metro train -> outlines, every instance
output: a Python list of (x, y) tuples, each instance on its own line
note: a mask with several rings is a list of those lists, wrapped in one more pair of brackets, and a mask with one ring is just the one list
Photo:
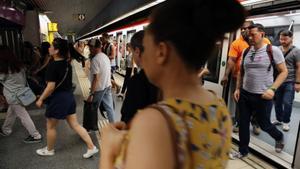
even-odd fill
[[(266, 30), (266, 36), (274, 46), (279, 46), (279, 34), (281, 30), (288, 29), (294, 32), (294, 45), (300, 48), (300, 2), (293, 0), (258, 0), (256, 1), (249, 1), (241, 2), (249, 12), (249, 16), (247, 20), (251, 20), (255, 23), (259, 23), (265, 26)], [(299, 137), (300, 109), (300, 94), (295, 92), (295, 102), (292, 114), (291, 130), (288, 132), (284, 132), (286, 144), (286, 146), (283, 153), (278, 154), (273, 150), (274, 143), (267, 134), (262, 132), (259, 136), (251, 135), (250, 147), (253, 152), (271, 162), (276, 166), (287, 168), (300, 168), (300, 141)], [(146, 17), (149, 12), (144, 12), (143, 18), (137, 13), (127, 16), (126, 22), (124, 17), (118, 20), (96, 30), (78, 39), (79, 40), (87, 40), (93, 38), (99, 38), (102, 32), (108, 32), (112, 40), (116, 41), (118, 54), (117, 55), (117, 64), (120, 68), (119, 73), (124, 75), (124, 69), (123, 60), (126, 54), (125, 46), (130, 40), (130, 39), (134, 33), (145, 28), (149, 22)], [(228, 57), (228, 53), (231, 42), (240, 36), (240, 29), (235, 32), (232, 32), (225, 35), (225, 39), (216, 43), (216, 47), (214, 52), (213, 59), (207, 63), (207, 66), (211, 72), (210, 74), (204, 77), (205, 83), (204, 87), (213, 90), (221, 97), (223, 97), (227, 104), (230, 111), (234, 112), (235, 108), (233, 103), (232, 94), (229, 90), (231, 84), (225, 87), (220, 84), (220, 82), (224, 74)], [(234, 141), (238, 142), (238, 135), (233, 132), (232, 137)], [(272, 118), (275, 116), (273, 109)], [(127, 24), (128, 20), (131, 20), (130, 24)], [(151, 8), (142, 10), (151, 10)]]

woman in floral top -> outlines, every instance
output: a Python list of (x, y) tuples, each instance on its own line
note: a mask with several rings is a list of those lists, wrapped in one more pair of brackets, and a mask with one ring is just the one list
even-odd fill
[(102, 130), (101, 145), (101, 156), (99, 168), (104, 169), (155, 169), (220, 168), (226, 168), (231, 142), (231, 123), (229, 113), (223, 101), (217, 98), (215, 94), (204, 89), (199, 83), (198, 72), (205, 64), (212, 52), (216, 42), (223, 39), (225, 33), (237, 29), (245, 19), (243, 7), (235, 0), (192, 0), (188, 2), (183, 0), (168, 0), (150, 15), (150, 24), (146, 30), (143, 42), (144, 51), (142, 57), (143, 67), (147, 76), (151, 82), (161, 89), (163, 93), (163, 101), (139, 111), (130, 125), (129, 130), (124, 130), (125, 126), (121, 123), (107, 126)]

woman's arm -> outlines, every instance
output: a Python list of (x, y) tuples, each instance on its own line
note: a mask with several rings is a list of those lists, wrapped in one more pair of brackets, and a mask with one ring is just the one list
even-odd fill
[(173, 169), (175, 164), (175, 153), (173, 149), (171, 133), (169, 130), (168, 125), (166, 120), (160, 112), (154, 109), (149, 108), (139, 112), (133, 120), (132, 125), (130, 132), (130, 139), (126, 155), (125, 169)]
[(55, 82), (48, 82), (46, 87), (42, 94), (39, 98), (37, 102), (36, 103), (37, 107), (41, 107), (43, 103), (43, 102), (46, 98), (52, 94), (55, 89)]
[[(166, 120), (161, 113), (154, 109), (146, 109), (139, 112), (133, 120), (132, 125), (130, 132), (129, 142), (127, 150), (126, 155), (125, 169), (173, 169), (175, 164), (173, 146), (172, 144), (171, 134), (168, 128), (168, 125)], [(116, 147), (121, 145), (103, 144), (101, 152), (101, 158), (99, 168), (113, 169), (114, 162), (116, 158), (117, 153), (112, 150), (119, 150)], [(106, 141), (107, 144), (109, 141)]]

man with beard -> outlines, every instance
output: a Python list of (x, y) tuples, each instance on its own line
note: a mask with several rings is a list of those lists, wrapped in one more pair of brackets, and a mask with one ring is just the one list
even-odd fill
[(300, 90), (300, 49), (293, 46), (293, 32), (289, 31), (290, 30), (285, 30), (280, 33), (280, 41), (281, 45), (280, 48), (284, 55), (286, 64), (288, 71), (288, 75), (286, 79), (283, 84), (279, 87), (275, 94), (275, 104), (276, 120), (272, 121), (272, 123), (276, 125), (280, 125), (282, 124), (283, 131), (289, 131), (290, 127), (289, 125), (291, 113), (292, 113), (292, 109), (295, 92), (299, 92)]
[[(232, 42), (232, 43), (229, 50), (228, 57), (229, 57), (227, 63), (225, 73), (221, 81), (221, 83), (223, 86), (227, 85), (229, 75), (232, 71), (232, 77), (230, 87), (230, 93), (233, 93), (236, 87), (236, 83), (237, 75), (240, 70), (241, 61), (242, 59), (242, 55), (243, 51), (249, 47), (249, 41), (248, 34), (249, 32), (248, 27), (254, 24), (253, 21), (245, 21), (242, 27), (241, 28), (241, 35), (239, 38)], [(234, 126), (233, 128), (233, 132), (237, 133), (239, 130), (239, 126), (238, 119), (239, 113), (238, 106), (236, 106), (234, 101), (232, 97), (231, 96), (231, 101), (234, 105), (235, 113), (233, 122)], [(260, 133), (260, 128), (255, 119), (255, 114), (253, 114), (253, 117), (251, 121), (253, 128), (253, 133), (257, 135)], [(267, 38), (263, 38), (263, 43), (266, 44), (270, 44), (270, 42)]]

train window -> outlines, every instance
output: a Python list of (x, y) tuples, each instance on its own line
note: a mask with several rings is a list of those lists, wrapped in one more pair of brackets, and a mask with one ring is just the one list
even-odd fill
[(212, 55), (208, 61), (206, 67), (209, 69), (210, 73), (203, 78), (204, 80), (209, 81), (216, 83), (218, 83), (219, 77), (220, 67), (221, 63), (222, 51), (222, 45), (223, 45), (221, 41), (218, 41), (216, 44), (214, 51), (213, 50)]
[[(283, 30), (288, 30), (289, 28), (289, 26), (277, 26), (273, 27), (269, 27), (265, 28), (266, 37), (270, 40), (272, 45), (276, 46), (280, 46), (279, 38), (280, 34)], [(293, 29), (290, 30), (293, 31)]]

